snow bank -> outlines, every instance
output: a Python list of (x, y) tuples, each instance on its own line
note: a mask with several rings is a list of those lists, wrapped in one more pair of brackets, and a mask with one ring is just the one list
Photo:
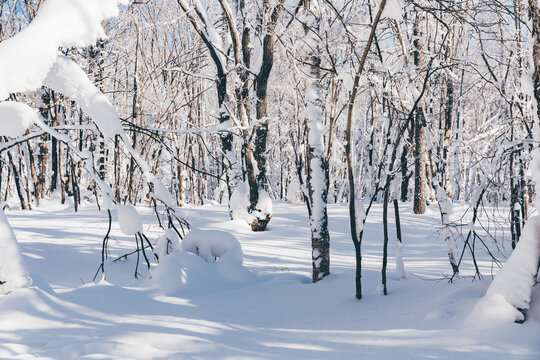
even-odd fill
[(39, 120), (39, 115), (35, 110), (24, 104), (12, 101), (8, 101), (0, 103), (0, 136), (18, 137), (25, 134), (26, 130), (30, 128), (37, 118)]
[(118, 213), (118, 220), (121, 232), (127, 235), (133, 235), (143, 232), (142, 220), (140, 216), (134, 207), (130, 205), (117, 205)]
[(30, 278), (22, 257), (14, 234), (3, 211), (0, 209), (0, 291), (0, 295), (6, 294), (18, 288), (23, 288), (31, 285), (31, 278)]
[(243, 261), (243, 254), (241, 246), (238, 240), (232, 235), (226, 232), (217, 230), (191, 230), (185, 237), (181, 244), (181, 248), (183, 251), (193, 253), (199, 256), (208, 262), (215, 262), (216, 258), (222, 259), (227, 258), (241, 265)]
[(6, 99), (10, 93), (34, 90), (41, 86), (56, 58), (59, 47), (81, 47), (93, 44), (100, 38), (106, 37), (100, 22), (118, 14), (118, 5), (126, 0), (46, 0), (34, 20), (23, 30), (13, 37), (0, 42), (0, 99)]
[(537, 270), (538, 262), (540, 255), (540, 241), (537, 240), (540, 233), (540, 216), (534, 216), (527, 220), (521, 238), (509, 259), (498, 273), (484, 296), (475, 306), (469, 318), (473, 325), (479, 326), (486, 325), (496, 322), (511, 322), (524, 320), (524, 315), (516, 309), (529, 309), (529, 304)]

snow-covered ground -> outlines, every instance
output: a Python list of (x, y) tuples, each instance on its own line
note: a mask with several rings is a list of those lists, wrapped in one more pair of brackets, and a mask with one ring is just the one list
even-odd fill
[[(413, 215), (408, 204), (402, 205), (402, 228), (404, 236), (404, 260), (408, 278), (399, 280), (394, 274), (395, 242), (390, 247), (388, 297), (376, 292), (380, 279), (382, 244), (381, 205), (375, 206), (368, 219), (364, 244), (364, 297), (360, 302), (354, 298), (354, 256), (348, 228), (347, 207), (340, 205), (329, 206), (331, 234), (331, 276), (316, 284), (311, 284), (311, 246), (305, 206), (276, 203), (268, 231), (253, 234), (244, 224), (229, 221), (226, 206), (206, 206), (183, 208), (183, 214), (195, 229), (228, 231), (240, 241), (244, 255), (243, 265), (218, 271), (215, 264), (198, 263), (192, 257), (187, 261), (198, 266), (182, 266), (182, 258), (173, 259), (150, 280), (144, 263), (139, 268), (144, 279), (134, 280), (135, 256), (120, 262), (106, 264), (107, 279), (93, 284), (92, 279), (100, 263), (101, 240), (107, 229), (107, 214), (90, 205), (76, 212), (51, 200), (34, 211), (7, 211), (34, 283), (33, 287), (17, 290), (0, 298), (0, 358), (34, 359), (414, 359), (540, 359), (540, 287), (535, 287), (528, 322), (494, 327), (472, 327), (467, 319), (474, 305), (484, 294), (491, 281), (492, 263), (482, 250), (477, 252), (484, 280), (472, 282), (473, 267), (467, 254), (460, 273), (463, 277), (451, 284), (443, 277), (451, 272), (443, 242), (437, 230), (440, 223), (438, 212), (429, 210), (427, 215)], [(109, 246), (112, 259), (135, 249), (134, 238), (123, 235), (115, 221)], [(144, 233), (154, 240), (159, 236), (151, 209), (138, 208), (145, 222)]]

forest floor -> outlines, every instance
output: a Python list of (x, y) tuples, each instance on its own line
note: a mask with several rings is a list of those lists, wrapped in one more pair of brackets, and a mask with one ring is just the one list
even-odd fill
[[(310, 283), (311, 265), (310, 236), (305, 205), (277, 203), (267, 232), (253, 233), (242, 223), (229, 221), (226, 207), (220, 205), (189, 207), (181, 209), (193, 228), (225, 230), (238, 238), (244, 250), (244, 265), (252, 275), (244, 278), (213, 278), (209, 272), (199, 276), (196, 271), (174, 271), (157, 281), (141, 266), (142, 279), (134, 280), (135, 256), (120, 262), (106, 264), (107, 278), (94, 284), (92, 280), (100, 262), (101, 241), (107, 229), (107, 214), (90, 204), (74, 214), (72, 207), (51, 200), (32, 211), (6, 211), (18, 239), (34, 283), (32, 287), (15, 291), (0, 298), (0, 359), (344, 359), (540, 359), (540, 286), (535, 287), (528, 321), (523, 324), (511, 324), (485, 327), (471, 324), (468, 317), (476, 301), (484, 295), (497, 268), (477, 242), (478, 263), (484, 279), (473, 281), (474, 268), (469, 253), (465, 254), (459, 279), (450, 284), (446, 277), (451, 271), (441, 237), (439, 214), (431, 208), (425, 215), (413, 215), (410, 204), (401, 204), (401, 211), (406, 279), (398, 279), (395, 274), (395, 230), (391, 221), (387, 297), (378, 293), (382, 250), (382, 205), (376, 205), (369, 216), (363, 246), (363, 299), (359, 301), (354, 298), (354, 254), (349, 232), (347, 206), (331, 204), (329, 211), (331, 234), (331, 276), (316, 284)], [(133, 239), (122, 234), (115, 221), (109, 246), (112, 259), (136, 249)], [(144, 231), (153, 239), (159, 235), (151, 208), (138, 208), (145, 221)], [(509, 237), (508, 227), (491, 225), (499, 237)], [(510, 243), (498, 244), (503, 254), (509, 254)], [(504, 225), (505, 212), (497, 216)]]

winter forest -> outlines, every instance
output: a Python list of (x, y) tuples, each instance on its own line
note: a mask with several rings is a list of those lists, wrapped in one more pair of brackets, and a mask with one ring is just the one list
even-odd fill
[(531, 0), (0, 0), (0, 359), (540, 359), (540, 220), (536, 208), (540, 170), (540, 2)]

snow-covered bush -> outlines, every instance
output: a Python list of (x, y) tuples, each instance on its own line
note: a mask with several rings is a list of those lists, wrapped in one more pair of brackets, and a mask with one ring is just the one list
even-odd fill
[(226, 232), (217, 230), (192, 230), (186, 235), (181, 244), (181, 249), (186, 252), (190, 252), (200, 256), (203, 259), (208, 262), (215, 262), (216, 258), (222, 259), (227, 258), (241, 265), (243, 262), (243, 253), (240, 242), (232, 235)]
[(257, 281), (257, 276), (242, 265), (243, 255), (241, 245), (235, 237), (227, 232), (215, 230), (192, 230), (185, 237), (181, 244), (182, 251), (170, 254), (161, 260), (160, 265), (152, 271), (152, 281), (159, 293), (170, 294), (192, 292), (201, 292), (212, 290), (226, 289), (246, 285)]

